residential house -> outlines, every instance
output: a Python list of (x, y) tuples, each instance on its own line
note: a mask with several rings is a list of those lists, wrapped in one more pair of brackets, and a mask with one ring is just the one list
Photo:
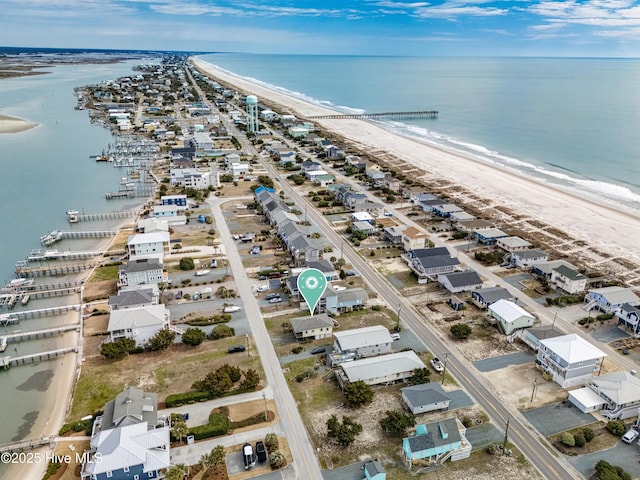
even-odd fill
[(176, 206), (180, 210), (188, 210), (188, 205), (187, 196), (184, 194), (180, 195), (164, 195), (160, 197), (161, 205), (172, 205)]
[(482, 280), (476, 271), (469, 271), (457, 272), (438, 275), (438, 282), (450, 292), (454, 294), (466, 291), (477, 289), (482, 287)]
[(149, 258), (143, 258), (130, 260), (125, 264), (121, 265), (118, 272), (119, 276), (118, 287), (128, 286), (132, 287), (140, 285), (156, 285), (167, 280), (166, 275), (163, 270), (163, 265), (155, 259)]
[(163, 328), (171, 328), (169, 311), (164, 304), (157, 304), (143, 307), (114, 310), (110, 312), (109, 320), (107, 330), (109, 334), (109, 341), (113, 342), (121, 338), (129, 338), (134, 340), (137, 346), (144, 346), (146, 342)]
[(371, 202), (367, 201), (362, 203), (357, 206), (357, 211), (361, 212), (365, 212), (371, 215), (372, 218), (376, 218), (380, 217), (384, 215), (385, 208), (383, 204), (376, 202)]
[(301, 170), (300, 168), (301, 173), (309, 172), (314, 171), (321, 171), (323, 170), (322, 165), (320, 162), (308, 160), (306, 160), (301, 163)]
[(574, 269), (564, 265), (561, 265), (553, 269), (550, 281), (556, 288), (570, 294), (577, 294), (585, 291), (588, 278), (583, 274)]
[(122, 289), (117, 295), (109, 297), (108, 304), (111, 310), (115, 310), (131, 308), (139, 308), (157, 304), (159, 303), (159, 290), (157, 285), (151, 285), (149, 286), (139, 286), (128, 289)]
[(402, 244), (403, 238), (403, 231), (409, 227), (403, 225), (398, 226), (391, 226), (383, 228), (383, 238), (388, 241), (394, 245)]
[(590, 381), (594, 373), (599, 371), (606, 354), (599, 349), (576, 334), (569, 334), (540, 340), (536, 363), (538, 367), (551, 375), (553, 380), (563, 388), (567, 388), (584, 384)]
[(615, 315), (618, 321), (618, 327), (637, 338), (640, 338), (640, 307), (626, 303), (625, 303), (616, 311)]
[(187, 217), (181, 213), (182, 211), (178, 209), (178, 207), (174, 205), (153, 205), (150, 215), (154, 218), (158, 219), (163, 220), (169, 225), (185, 225), (187, 222)]
[(363, 480), (386, 480), (386, 473), (380, 462), (373, 460), (375, 461), (368, 461), (363, 464), (363, 468), (365, 476)]
[(374, 183), (374, 185), (379, 186), (383, 183), (385, 176), (385, 172), (380, 171), (376, 168), (368, 168), (365, 170), (365, 174), (368, 180)]
[(509, 253), (512, 253), (516, 251), (521, 251), (530, 249), (531, 243), (517, 236), (507, 236), (509, 237), (498, 238), (496, 242), (497, 247), (502, 249)]
[(413, 226), (409, 226), (402, 231), (402, 246), (405, 251), (415, 251), (420, 249), (424, 249), (428, 246), (429, 242), (428, 235), (423, 231)]
[(418, 283), (422, 284), (427, 283), (429, 279), (433, 279), (436, 275), (444, 273), (452, 273), (460, 264), (459, 259), (451, 257), (449, 250), (445, 247), (437, 247), (435, 248), (426, 248), (411, 250), (405, 253), (402, 257), (407, 262), (409, 267), (418, 279)]
[(437, 410), (443, 411), (449, 409), (450, 398), (444, 391), (439, 383), (431, 382), (430, 383), (422, 384), (401, 388), (402, 399), (411, 413), (415, 415)]
[(343, 193), (338, 192), (338, 199), (343, 201), (344, 206), (353, 211), (357, 210), (363, 205), (367, 203), (367, 198), (365, 194), (361, 193), (356, 193), (348, 190)]
[(495, 227), (495, 223), (487, 220), (481, 219), (474, 219), (472, 220), (458, 220), (455, 226), (458, 230), (465, 231), (471, 233), (476, 231)]
[(333, 329), (333, 320), (326, 314), (318, 314), (320, 315), (315, 315), (291, 318), (289, 321), (296, 340), (305, 340), (309, 339), (313, 340), (317, 340), (331, 337)]
[(502, 231), (496, 228), (485, 228), (483, 229), (475, 230), (474, 234), (478, 242), (484, 245), (492, 245), (497, 243), (498, 239), (508, 237), (508, 235)]
[(432, 199), (419, 201), (418, 205), (420, 206), (425, 213), (432, 213), (433, 211), (434, 206), (437, 206), (442, 204), (445, 203), (443, 200), (436, 197)]
[(368, 293), (362, 288), (353, 288), (341, 291), (336, 291), (332, 289), (327, 289), (324, 294), (321, 300), (322, 308), (331, 315), (337, 315), (350, 311), (364, 308), (368, 299)]
[(414, 463), (421, 461), (429, 464), (442, 463), (447, 460), (455, 461), (470, 457), (472, 446), (466, 438), (466, 429), (457, 418), (449, 418), (434, 423), (416, 425), (415, 433), (402, 441), (402, 448), (405, 460), (411, 470)]
[(357, 221), (352, 223), (352, 232), (359, 232), (364, 234), (368, 236), (375, 234), (377, 231), (376, 227), (373, 226), (372, 223), (365, 221)]
[(359, 328), (338, 332), (334, 332), (333, 352), (329, 359), (330, 365), (337, 365), (341, 363), (367, 357), (390, 353), (392, 349), (393, 340), (388, 329), (380, 325)]
[(160, 231), (169, 232), (169, 225), (166, 219), (154, 218), (145, 218), (140, 220), (139, 220), (136, 226), (136, 231), (140, 233), (151, 233)]
[(488, 287), (486, 288), (482, 288), (472, 291), (471, 301), (481, 309), (485, 309), (497, 301), (502, 299), (511, 301), (515, 300), (512, 294), (506, 289), (502, 287)]
[(322, 259), (317, 261), (308, 261), (306, 267), (309, 268), (314, 268), (321, 271), (324, 274), (327, 281), (331, 281), (338, 280), (340, 277), (339, 272), (333, 265), (330, 261), (325, 259)]
[(640, 405), (640, 379), (630, 371), (617, 371), (593, 377), (583, 388), (575, 390), (569, 392), (569, 401), (584, 413), (600, 410), (602, 415), (609, 419), (623, 420), (637, 416)]
[(539, 266), (547, 262), (548, 262), (548, 254), (539, 249), (527, 249), (529, 250), (515, 251), (511, 253), (511, 263), (517, 267), (523, 269), (527, 269), (533, 266)]
[(474, 220), (477, 218), (473, 215), (463, 211), (459, 211), (457, 212), (452, 212), (449, 217), (450, 222), (460, 222)]
[(614, 313), (622, 308), (623, 305), (628, 304), (632, 306), (640, 306), (640, 299), (631, 289), (618, 286), (612, 286), (597, 289), (589, 290), (584, 300), (589, 304), (584, 308), (588, 311), (594, 308), (598, 309), (606, 313)]
[(433, 205), (431, 210), (434, 215), (441, 217), (446, 218), (450, 217), (452, 213), (459, 212), (463, 210), (454, 204), (445, 203), (443, 204)]
[(356, 211), (351, 214), (351, 221), (355, 223), (356, 222), (367, 222), (371, 223), (374, 219), (372, 215), (367, 212), (361, 211)]
[(210, 186), (217, 187), (219, 184), (217, 173), (214, 173), (209, 169), (202, 171), (196, 168), (170, 168), (170, 184), (173, 186), (178, 186), (200, 190), (206, 189)]
[(251, 168), (248, 163), (232, 163), (227, 167), (227, 171), (233, 175), (234, 179), (237, 179), (242, 176), (249, 174)]
[(388, 189), (393, 192), (399, 192), (402, 184), (402, 181), (401, 181), (390, 174), (387, 173), (384, 177), (383, 182), (384, 187)]
[(104, 414), (95, 418), (90, 443), (90, 449), (80, 471), (81, 480), (103, 480), (110, 479), (117, 480), (154, 479), (162, 477), (164, 471), (170, 467), (170, 425), (159, 421), (157, 413), (157, 394), (145, 392), (135, 388), (129, 387), (104, 406)]
[(353, 361), (341, 363), (337, 375), (338, 382), (342, 388), (348, 383), (362, 381), (368, 385), (389, 384), (405, 380), (412, 377), (416, 369), (426, 368), (422, 361), (413, 350), (399, 352), (359, 359)]
[(508, 300), (501, 299), (488, 306), (488, 310), (491, 317), (496, 319), (503, 333), (509, 335), (516, 330), (530, 327), (534, 325), (535, 317), (518, 305)]

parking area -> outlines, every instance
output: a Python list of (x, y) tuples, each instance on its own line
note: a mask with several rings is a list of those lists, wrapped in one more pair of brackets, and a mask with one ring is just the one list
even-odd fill
[(495, 425), (488, 423), (483, 423), (483, 424), (476, 426), (467, 429), (466, 434), (467, 440), (471, 443), (473, 451), (481, 450), (492, 444), (502, 442), (504, 439), (504, 432), (498, 430)]
[(603, 343), (607, 343), (624, 338), (629, 337), (629, 335), (620, 329), (615, 326), (605, 326), (605, 327), (592, 330), (591, 335), (594, 339)]
[(639, 460), (640, 452), (640, 448), (636, 443), (630, 444), (626, 444), (620, 441), (610, 449), (573, 457), (567, 457), (568, 461), (580, 472), (588, 479), (595, 473), (594, 466), (600, 460), (604, 460), (613, 465), (621, 467), (634, 478), (640, 478), (640, 465)]
[(578, 427), (596, 422), (596, 418), (590, 414), (581, 412), (567, 401), (563, 401), (522, 412), (527, 419), (542, 435), (546, 437)]
[(501, 369), (513, 365), (517, 365), (535, 361), (535, 356), (528, 352), (518, 352), (514, 353), (485, 359), (474, 362), (474, 366), (481, 372), (488, 372)]

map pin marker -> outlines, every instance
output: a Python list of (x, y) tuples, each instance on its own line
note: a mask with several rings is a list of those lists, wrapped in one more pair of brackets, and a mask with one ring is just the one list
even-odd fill
[(317, 269), (313, 268), (308, 268), (299, 274), (297, 281), (297, 286), (300, 293), (308, 305), (312, 316), (317, 305), (327, 286), (327, 281), (324, 273)]

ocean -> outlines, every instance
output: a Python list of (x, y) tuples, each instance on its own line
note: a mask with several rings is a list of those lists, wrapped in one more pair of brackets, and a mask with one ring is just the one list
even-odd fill
[[(38, 238), (54, 229), (94, 230), (115, 228), (120, 221), (67, 223), (66, 209), (77, 209), (88, 214), (137, 208), (143, 199), (107, 201), (103, 193), (118, 189), (121, 178), (128, 173), (109, 164), (96, 162), (90, 155), (99, 154), (112, 140), (111, 133), (99, 125), (91, 125), (87, 111), (73, 110), (76, 103), (74, 88), (131, 74), (133, 66), (145, 62), (138, 59), (121, 63), (63, 65), (44, 69), (50, 74), (0, 80), (0, 113), (39, 123), (38, 127), (21, 133), (0, 135), (0, 217), (3, 233), (0, 237), (0, 279), (3, 284), (14, 277), (15, 263), (27, 256), (32, 249), (42, 248)], [(60, 366), (73, 360), (72, 356), (67, 356), (33, 365), (14, 367), (7, 371), (0, 371), (0, 443), (39, 437), (48, 418), (52, 398), (49, 387), (59, 381)], [(41, 340), (10, 344), (4, 354), (14, 356), (73, 346), (73, 334), (66, 334)], [(77, 313), (25, 320), (12, 327), (0, 327), (2, 334), (14, 330), (30, 330), (77, 322)], [(45, 308), (79, 301), (74, 297), (62, 297), (54, 299), (33, 300), (25, 307), (18, 305), (12, 310)], [(62, 250), (94, 250), (99, 240), (66, 240), (50, 248)], [(36, 280), (43, 283), (61, 282), (61, 277), (46, 277)], [(4, 476), (7, 467), (0, 465), (0, 479)], [(0, 313), (8, 313), (4, 306)]]
[(437, 120), (407, 120), (403, 122), (381, 122), (385, 127), (398, 133), (472, 155), (479, 160), (498, 165), (574, 193), (640, 214), (640, 166), (637, 127), (640, 123), (640, 59), (564, 58), (473, 58), (265, 55), (243, 54), (208, 54), (199, 58), (232, 73), (280, 91), (345, 113), (438, 110)]

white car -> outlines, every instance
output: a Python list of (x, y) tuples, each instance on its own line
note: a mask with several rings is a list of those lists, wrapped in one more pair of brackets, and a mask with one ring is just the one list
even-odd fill
[(432, 367), (438, 372), (442, 372), (444, 371), (444, 367), (440, 360), (436, 357), (433, 357), (430, 362)]
[(390, 334), (393, 341), (397, 341), (400, 340), (400, 334), (398, 333), (392, 333)]
[(334, 285), (333, 288), (333, 290), (337, 292), (346, 290), (346, 287), (337, 285)]
[(257, 293), (258, 292), (264, 292), (270, 289), (268, 285), (261, 285), (256, 288)]
[(276, 303), (281, 303), (282, 301), (281, 297), (274, 297), (270, 299), (269, 298), (269, 302), (273, 304)]
[(640, 434), (637, 430), (633, 429), (632, 429), (628, 431), (621, 437), (622, 441), (628, 444), (632, 443), (637, 439)]

